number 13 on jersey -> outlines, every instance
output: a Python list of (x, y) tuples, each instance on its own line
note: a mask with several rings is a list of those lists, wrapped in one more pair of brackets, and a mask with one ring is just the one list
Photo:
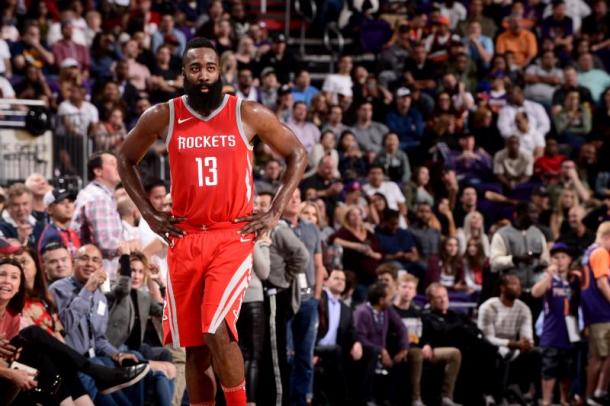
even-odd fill
[[(217, 161), (216, 157), (204, 157), (206, 158), (197, 157), (195, 159), (197, 164), (198, 182), (198, 187), (209, 186), (216, 186), (218, 182), (217, 173)], [(210, 176), (204, 176), (203, 172), (205, 166)]]

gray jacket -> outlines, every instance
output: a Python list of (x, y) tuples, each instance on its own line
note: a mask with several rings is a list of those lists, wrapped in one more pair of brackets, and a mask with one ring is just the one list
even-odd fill
[[(119, 276), (118, 282), (114, 288), (106, 294), (109, 308), (109, 315), (108, 326), (106, 334), (110, 342), (116, 347), (126, 343), (130, 335), (133, 330), (136, 318), (135, 310), (130, 293), (131, 291), (131, 278), (127, 276)], [(140, 342), (144, 339), (144, 335), (146, 331), (146, 326), (149, 316), (154, 316), (161, 317), (163, 309), (162, 303), (153, 301), (149, 293), (138, 288), (137, 293), (137, 305), (140, 318)]]
[(270, 244), (259, 239), (255, 244), (253, 252), (253, 271), (250, 282), (244, 296), (243, 303), (258, 302), (262, 302), (264, 299), (262, 282), (268, 278), (270, 270)]
[(305, 272), (310, 257), (309, 252), (306, 247), (284, 220), (281, 220), (270, 234), (272, 241), (270, 249), (270, 272), (267, 281), (272, 287), (282, 290), (291, 288), (293, 293), (292, 308), (296, 313), (300, 305), (300, 293), (298, 288), (296, 275)]

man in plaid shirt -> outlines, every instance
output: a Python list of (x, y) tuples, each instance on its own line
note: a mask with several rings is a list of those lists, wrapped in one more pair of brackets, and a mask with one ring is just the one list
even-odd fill
[(79, 233), (82, 245), (93, 244), (101, 250), (104, 260), (104, 269), (112, 276), (116, 269), (112, 264), (112, 260), (118, 256), (118, 245), (121, 240), (122, 226), (121, 219), (117, 209), (117, 203), (114, 194), (114, 190), (121, 180), (117, 170), (117, 160), (113, 153), (105, 152), (96, 152), (90, 158), (87, 165), (89, 179), (93, 180), (77, 195), (75, 212), (72, 221), (72, 228)]

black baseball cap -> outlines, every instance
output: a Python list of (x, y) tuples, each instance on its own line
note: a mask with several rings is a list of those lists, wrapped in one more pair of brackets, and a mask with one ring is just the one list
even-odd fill
[(47, 207), (53, 204), (58, 203), (67, 198), (73, 201), (76, 200), (76, 193), (70, 190), (66, 189), (54, 189), (54, 190), (47, 192), (42, 200)]

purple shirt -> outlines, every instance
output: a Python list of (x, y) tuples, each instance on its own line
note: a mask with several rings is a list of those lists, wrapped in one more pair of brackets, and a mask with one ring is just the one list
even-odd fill
[(367, 302), (357, 306), (354, 311), (354, 316), (357, 339), (361, 342), (363, 346), (381, 352), (382, 349), (386, 348), (386, 340), (391, 323), (393, 329), (397, 332), (400, 339), (400, 349), (409, 349), (409, 347), (407, 331), (400, 317), (392, 307), (390, 307), (380, 312), (375, 312), (371, 305)]
[(565, 349), (571, 348), (571, 345), (568, 334), (565, 317), (569, 314), (569, 305), (572, 292), (569, 282), (554, 274), (551, 284), (551, 287), (546, 293), (544, 297), (544, 317), (543, 328), (540, 340), (540, 346)]

